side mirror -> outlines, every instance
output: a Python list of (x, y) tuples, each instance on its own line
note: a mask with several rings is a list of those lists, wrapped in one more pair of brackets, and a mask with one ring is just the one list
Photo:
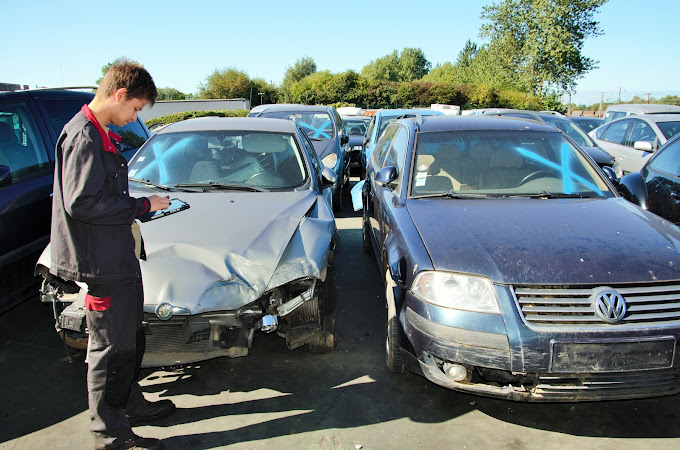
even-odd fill
[(9, 166), (4, 165), (0, 165), (0, 188), (8, 186), (12, 184), (13, 180), (13, 178), (11, 170)]
[(326, 188), (333, 185), (337, 180), (337, 176), (335, 172), (329, 168), (328, 167), (324, 167), (321, 174), (321, 182), (322, 188)]
[(397, 178), (397, 171), (396, 167), (392, 166), (388, 166), (382, 168), (376, 172), (374, 178), (377, 183), (383, 186), (386, 186)]
[(650, 141), (636, 141), (633, 146), (635, 149), (647, 152), (651, 152), (650, 153), (654, 151), (654, 146), (652, 142)]
[(619, 182), (619, 179), (616, 174), (613, 168), (609, 166), (603, 166), (602, 169), (606, 176), (609, 180), (614, 186), (618, 186)]
[(622, 177), (619, 182), (617, 189), (622, 196), (627, 200), (647, 210), (647, 188), (644, 180), (640, 172), (633, 172)]
[(346, 146), (349, 141), (349, 136), (343, 134), (343, 135), (340, 136), (340, 142), (342, 146)]

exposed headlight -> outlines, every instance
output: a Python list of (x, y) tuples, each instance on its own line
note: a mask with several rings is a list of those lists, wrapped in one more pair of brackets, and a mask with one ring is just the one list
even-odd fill
[(356, 151), (360, 151), (362, 148), (362, 146), (355, 146), (351, 148), (353, 149), (351, 150)]
[(334, 168), (337, 162), (337, 155), (333, 153), (328, 155), (322, 159), (322, 162), (324, 166), (330, 168)]
[(411, 290), (416, 297), (426, 302), (447, 308), (469, 311), (501, 314), (491, 281), (481, 277), (434, 271), (424, 271), (417, 275), (412, 285)]

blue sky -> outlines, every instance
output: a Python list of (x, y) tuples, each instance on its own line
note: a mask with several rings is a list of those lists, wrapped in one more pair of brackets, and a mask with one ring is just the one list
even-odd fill
[[(287, 67), (303, 56), (313, 57), (319, 70), (341, 72), (351, 69), (358, 71), (372, 60), (405, 47), (419, 47), (433, 64), (455, 61), (466, 40), (483, 43), (479, 36), (482, 6), (494, 3), (490, 1), (431, 0), (427, 2), (401, 1), (359, 1), (336, 2), (299, 0), (294, 2), (264, 0), (242, 1), (127, 1), (95, 3), (82, 1), (2, 1), (0, 14), (5, 42), (0, 70), (0, 82), (41, 86), (92, 85), (101, 75), (101, 66), (122, 56), (137, 60), (149, 70), (159, 87), (172, 87), (188, 93), (197, 93), (198, 85), (217, 69), (236, 67), (251, 76), (279, 84)], [(598, 61), (600, 66), (580, 80), (571, 101), (589, 104), (598, 102), (603, 91), (605, 101), (616, 101), (621, 88), (621, 100), (630, 100), (634, 95), (658, 97), (680, 94), (680, 86), (677, 80), (679, 61), (674, 50), (678, 41), (673, 23), (680, 15), (680, 3), (676, 0), (609, 0), (596, 16), (605, 35), (585, 41), (583, 54)]]

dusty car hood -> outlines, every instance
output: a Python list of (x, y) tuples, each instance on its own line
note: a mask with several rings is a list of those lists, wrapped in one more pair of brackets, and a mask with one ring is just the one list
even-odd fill
[(673, 280), (680, 279), (680, 255), (678, 251), (680, 229), (620, 198), (608, 199), (520, 199), (494, 200), (408, 199), (407, 207), (436, 269), (451, 271), (482, 274), (499, 283), (518, 284), (608, 284)]
[(318, 140), (310, 139), (319, 158), (322, 159), (326, 156), (332, 153), (336, 152), (336, 139), (322, 140)]
[[(323, 198), (310, 190), (298, 192), (250, 193), (246, 192), (172, 193), (176, 197), (191, 205), (189, 209), (166, 217), (140, 224), (148, 260), (141, 262), (146, 305), (164, 302), (190, 309), (193, 314), (209, 311), (234, 310), (259, 298), (266, 290), (302, 277), (324, 278), (330, 241), (335, 231), (334, 218)], [(132, 196), (151, 195), (148, 191), (131, 191)]]

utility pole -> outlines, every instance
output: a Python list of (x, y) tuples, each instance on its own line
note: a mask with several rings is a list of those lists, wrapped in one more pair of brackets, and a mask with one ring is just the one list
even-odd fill
[(617, 103), (618, 104), (622, 103), (621, 102), (621, 88), (620, 86), (619, 91)]
[(568, 94), (569, 98), (568, 111), (567, 113), (570, 117), (572, 114), (572, 105), (571, 92), (570, 90)]
[(651, 103), (650, 102), (650, 94), (652, 93), (648, 93), (647, 96), (647, 104)]
[(601, 95), (600, 103), (599, 107), (598, 116), (600, 118), (602, 118), (603, 114), (602, 115), (603, 105), (603, 96), (604, 92), (602, 90)]

